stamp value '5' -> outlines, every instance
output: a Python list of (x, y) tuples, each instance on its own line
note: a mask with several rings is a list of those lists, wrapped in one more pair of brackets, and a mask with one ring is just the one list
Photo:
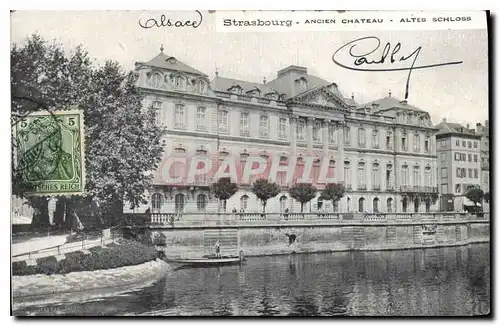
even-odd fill
[(85, 184), (85, 173), (83, 121), (83, 113), (79, 111), (58, 111), (54, 112), (38, 112), (32, 113), (22, 119), (14, 126), (15, 158), (15, 170), (18, 174), (23, 184), (27, 194), (36, 195), (53, 195), (82, 194)]

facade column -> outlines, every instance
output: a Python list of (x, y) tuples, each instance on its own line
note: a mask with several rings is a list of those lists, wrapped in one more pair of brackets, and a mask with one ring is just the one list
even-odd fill
[(328, 131), (330, 123), (329, 121), (324, 120), (321, 124), (322, 128), (322, 132), (323, 150), (323, 156), (326, 158), (328, 158), (329, 143), (329, 133)]
[(315, 119), (316, 118), (311, 118), (307, 118), (307, 149), (308, 153), (312, 153), (313, 147), (313, 127)]
[(290, 153), (292, 157), (296, 156), (296, 143), (297, 137), (296, 133), (297, 127), (297, 121), (298, 117), (296, 115), (292, 115), (291, 117), (290, 115), (290, 132), (291, 140), (290, 149)]
[(335, 131), (337, 135), (337, 142), (338, 154), (336, 160), (336, 172), (337, 172), (336, 176), (337, 182), (341, 183), (345, 183), (344, 176), (344, 162), (345, 158), (344, 153), (344, 128), (342, 123), (337, 122), (335, 126)]

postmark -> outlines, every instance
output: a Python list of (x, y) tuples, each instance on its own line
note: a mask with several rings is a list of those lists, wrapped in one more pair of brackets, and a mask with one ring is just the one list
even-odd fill
[(85, 182), (85, 170), (83, 112), (76, 110), (71, 111), (37, 112), (29, 114), (15, 124), (13, 132), (15, 147), (15, 170), (18, 174), (26, 195), (74, 195), (83, 193)]

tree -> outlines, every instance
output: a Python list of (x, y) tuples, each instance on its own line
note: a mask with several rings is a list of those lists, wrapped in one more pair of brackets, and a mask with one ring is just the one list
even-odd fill
[(226, 204), (228, 199), (234, 195), (238, 190), (237, 184), (230, 181), (232, 180), (228, 177), (224, 177), (226, 178), (220, 178), (216, 183), (212, 184), (212, 189), (211, 189), (214, 194), (214, 196), (220, 200), (222, 200), (224, 204), (224, 211), (226, 208)]
[(333, 206), (336, 204), (334, 203), (338, 201), (344, 196), (345, 192), (345, 187), (343, 184), (339, 183), (330, 183), (332, 184), (327, 184), (321, 193), (321, 197), (326, 200), (330, 200), (331, 201)]
[(265, 213), (267, 201), (271, 198), (276, 197), (281, 191), (280, 187), (274, 182), (270, 182), (266, 179), (257, 179), (253, 184), (251, 190), (256, 196), (258, 198), (262, 201), (263, 205), (263, 213)]
[(466, 198), (473, 202), (476, 209), (477, 209), (477, 203), (481, 202), (483, 200), (484, 196), (484, 191), (477, 186), (473, 185), (469, 185), (466, 189), (464, 194)]
[(293, 185), (289, 190), (289, 192), (290, 196), (296, 200), (301, 203), (301, 212), (303, 212), (303, 208), (304, 204), (312, 200), (316, 195), (317, 191), (316, 187), (311, 184), (305, 183), (300, 183)]
[(490, 200), (490, 192), (486, 192), (484, 195), (484, 199), (488, 204)]
[[(77, 108), (83, 111), (84, 117), (86, 172), (86, 183), (83, 197), (60, 197), (61, 203), (56, 207), (66, 210), (67, 206), (76, 207), (82, 205), (82, 198), (90, 198), (98, 202), (103, 215), (116, 217), (122, 213), (124, 201), (133, 207), (148, 202), (144, 195), (154, 175), (146, 173), (157, 168), (163, 152), (161, 141), (164, 130), (155, 123), (156, 113), (152, 107), (144, 108), (142, 104), (143, 96), (135, 84), (136, 78), (132, 73), (124, 72), (118, 63), (110, 61), (99, 67), (94, 66), (88, 54), (81, 46), (70, 53), (65, 53), (61, 45), (48, 43), (38, 35), (32, 35), (22, 47), (14, 44), (11, 50), (11, 72), (12, 124), (16, 123), (25, 115), (35, 111), (48, 111), (65, 110)], [(13, 168), (13, 193), (23, 196), (25, 190), (19, 178), (20, 173)], [(48, 214), (43, 213), (33, 222), (43, 225), (48, 224)], [(46, 205), (46, 201), (29, 198), (33, 205)]]

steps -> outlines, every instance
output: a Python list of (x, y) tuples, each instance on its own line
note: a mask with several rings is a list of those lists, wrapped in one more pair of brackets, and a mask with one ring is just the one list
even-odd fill
[(439, 243), (443, 243), (444, 241), (444, 233), (443, 226), (441, 225), (437, 225), (436, 230), (436, 241)]
[(422, 244), (423, 242), (422, 230), (422, 226), (418, 225), (419, 226), (415, 225), (414, 227), (413, 225), (413, 244)]
[(354, 248), (363, 248), (365, 245), (365, 239), (364, 230), (364, 226), (355, 226), (357, 227), (353, 227), (352, 235), (353, 235), (354, 244)]
[(396, 226), (387, 226), (386, 229), (386, 240), (388, 244), (395, 244), (396, 242)]
[(221, 255), (226, 256), (239, 256), (239, 236), (237, 228), (231, 228), (225, 229), (221, 229), (210, 229), (204, 230), (204, 255), (212, 255), (216, 253), (214, 247), (217, 240), (220, 243)]

